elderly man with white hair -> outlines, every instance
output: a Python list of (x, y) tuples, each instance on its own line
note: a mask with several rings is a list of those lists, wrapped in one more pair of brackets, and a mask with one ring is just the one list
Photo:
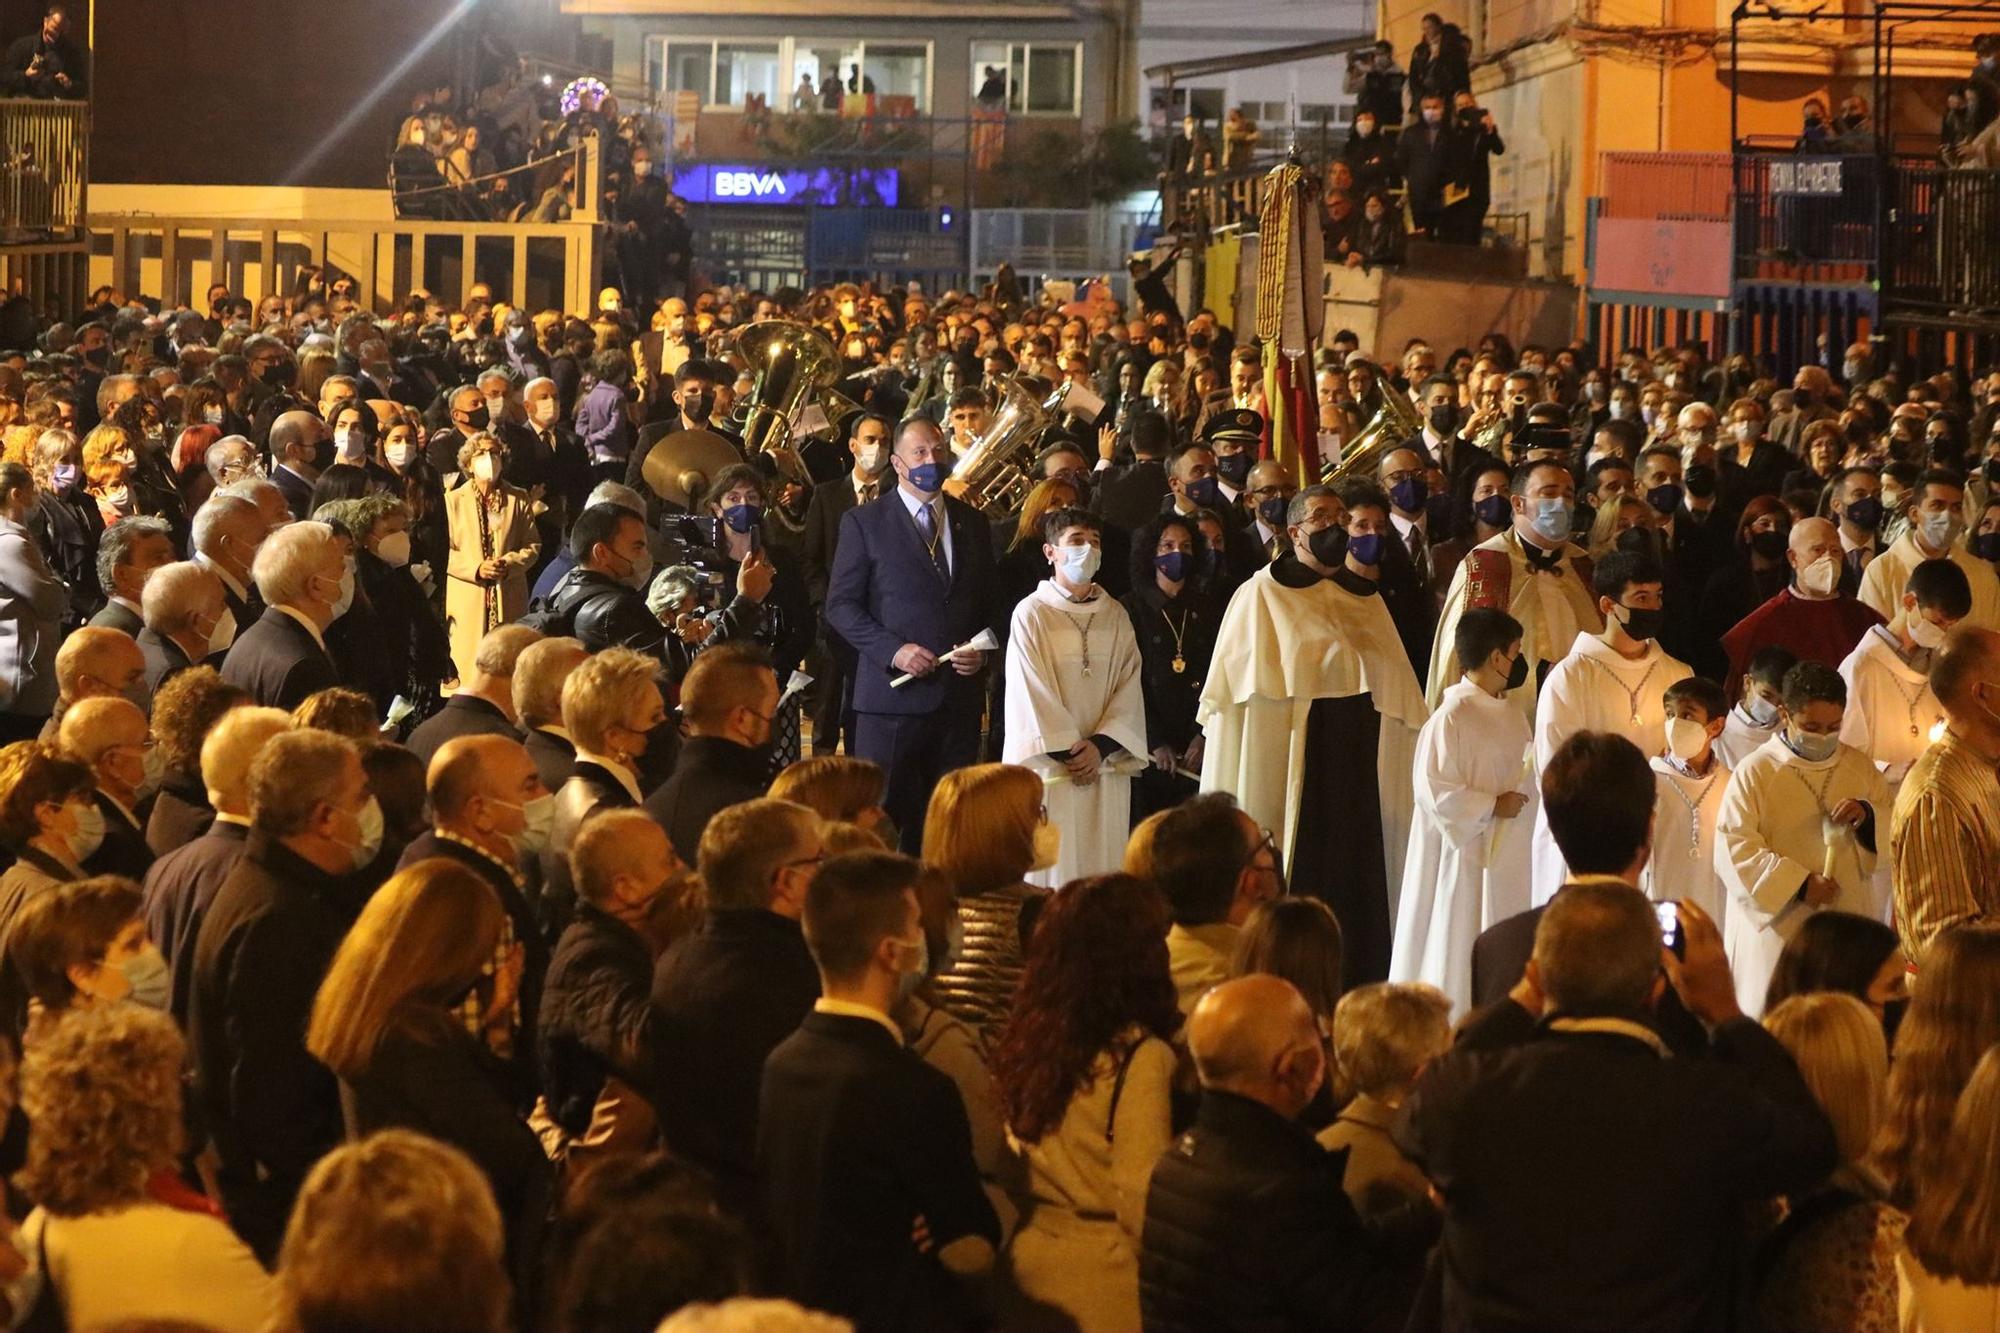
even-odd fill
[(226, 681), (248, 691), (259, 704), (291, 710), (316, 691), (342, 683), (324, 637), (326, 628), (352, 602), (354, 574), (344, 544), (326, 523), (298, 522), (270, 535), (257, 553), (252, 575), (267, 607), (259, 619), (240, 634), (229, 649), (221, 672)]
[(272, 528), (255, 501), (241, 495), (218, 492), (194, 513), (191, 530), (192, 559), (217, 576), (224, 588), (225, 601), (239, 631), (254, 622), (264, 608), (255, 586), (251, 572), (256, 554)]
[(153, 692), (179, 671), (225, 653), (235, 639), (236, 623), (226, 603), (224, 584), (215, 573), (195, 561), (175, 562), (156, 569), (147, 580), (142, 596), (143, 627), (136, 638), (146, 662), (146, 682)]
[(247, 437), (239, 434), (224, 435), (210, 445), (204, 455), (205, 468), (214, 488), (219, 488), (247, 478), (256, 478), (264, 475), (257, 448)]
[(244, 499), (255, 505), (265, 521), (268, 530), (274, 531), (294, 521), (295, 517), (283, 492), (267, 478), (259, 476), (241, 478), (217, 490), (216, 494)]

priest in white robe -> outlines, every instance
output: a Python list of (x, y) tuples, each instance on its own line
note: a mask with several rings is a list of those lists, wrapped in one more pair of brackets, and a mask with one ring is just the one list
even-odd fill
[(1207, 738), (1201, 787), (1234, 793), (1243, 809), (1278, 838), (1294, 890), (1324, 898), (1344, 927), (1346, 977), (1353, 985), (1387, 977), (1392, 903), (1384, 830), (1406, 832), (1416, 737), (1429, 713), (1394, 626), (1373, 585), (1349, 560), (1346, 507), (1333, 490), (1315, 485), (1294, 496), (1286, 529), (1291, 548), (1237, 589), (1224, 615), (1197, 715)]
[(1900, 606), (1905, 586), (1916, 568), (1931, 560), (1950, 560), (1966, 575), (1971, 605), (1966, 620), (1982, 628), (2000, 631), (2000, 579), (1990, 563), (1972, 554), (1961, 541), (1963, 489), (1956, 474), (1933, 471), (1920, 477), (1907, 498), (1908, 527), (1889, 547), (1869, 563), (1862, 576), (1857, 599), (1885, 619), (1893, 618)]
[(1523, 628), (1524, 647), (1530, 663), (1528, 679), (1508, 692), (1508, 698), (1532, 723), (1537, 693), (1548, 670), (1568, 653), (1578, 634), (1598, 632), (1604, 623), (1591, 587), (1590, 560), (1568, 538), (1575, 499), (1575, 479), (1566, 466), (1546, 462), (1518, 469), (1510, 487), (1513, 527), (1474, 548), (1453, 573), (1434, 640), (1426, 693), (1427, 702), (1435, 709), (1446, 691), (1461, 680), (1464, 669), (1454, 650), (1457, 619), (1469, 608), (1491, 607), (1507, 611)]
[(1733, 773), (1718, 757), (1715, 745), (1725, 725), (1727, 694), (1718, 683), (1691, 675), (1668, 687), (1663, 698), (1667, 714), (1665, 750), (1650, 760), (1656, 783), (1655, 821), (1651, 855), (1640, 880), (1642, 889), (1655, 901), (1694, 901), (1719, 924), (1725, 919), (1724, 895), (1714, 856), (1716, 821)]
[(1480, 931), (1528, 908), (1529, 837), (1537, 795), (1531, 777), (1531, 729), (1505, 695), (1528, 671), (1519, 622), (1500, 610), (1476, 607), (1459, 618), (1454, 649), (1459, 660), (1472, 664), (1419, 733), (1414, 772), (1415, 816), (1411, 828), (1395, 922), (1390, 980), (1427, 982), (1443, 990), (1459, 1015), (1471, 1007), (1471, 952)]
[(1724, 938), (1741, 1008), (1752, 1017), (1760, 1015), (1769, 981), (1784, 945), (1812, 912), (1831, 909), (1886, 920), (1888, 901), (1875, 888), (1877, 849), (1886, 837), (1887, 785), (1873, 762), (1838, 739), (1847, 692), (1838, 674), (1821, 663), (1801, 662), (1786, 675), (1783, 725), (1776, 736), (1752, 754), (1733, 775), (1718, 815), (1716, 857), (1725, 892)]
[(1028, 766), (1042, 776), (1048, 820), (1062, 831), (1056, 864), (1029, 874), (1029, 882), (1056, 888), (1077, 878), (1120, 870), (1129, 827), (1132, 777), (1145, 766), (1146, 740), (1139, 648), (1124, 607), (1094, 582), (1103, 550), (1100, 521), (1084, 510), (1067, 508), (1053, 511), (1044, 519), (1045, 553), (1053, 572), (1013, 612), (1006, 664), (1004, 761)]
[[(1665, 621), (1662, 605), (1664, 572), (1649, 554), (1615, 549), (1595, 566), (1591, 577), (1605, 627), (1598, 633), (1578, 633), (1567, 655), (1550, 670), (1536, 706), (1534, 744), (1538, 773), (1571, 734), (1584, 730), (1622, 735), (1648, 756), (1660, 754), (1665, 745), (1665, 689), (1694, 673), (1690, 667), (1663, 651), (1656, 638)], [(1567, 881), (1567, 867), (1543, 816), (1538, 816), (1531, 855), (1534, 904), (1545, 903)]]

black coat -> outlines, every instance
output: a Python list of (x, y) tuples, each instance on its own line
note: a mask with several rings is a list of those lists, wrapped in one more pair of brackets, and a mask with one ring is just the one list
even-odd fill
[(1466, 1023), (1453, 1050), (1427, 1068), (1393, 1129), (1398, 1146), (1421, 1167), (1444, 1198), (1444, 1322), (1453, 1328), (1686, 1330), (1730, 1328), (1730, 1278), (1746, 1204), (1810, 1187), (1838, 1163), (1831, 1126), (1786, 1051), (1753, 1020), (1739, 1017), (1716, 1029), (1709, 1059), (1667, 1059), (1639, 1037), (1619, 1031), (1557, 1032), (1511, 1002), (1494, 1006)]
[(1147, 1196), (1139, 1265), (1141, 1315), (1147, 1333), (1271, 1333), (1393, 1327), (1385, 1273), (1341, 1184), (1348, 1155), (1320, 1149), (1309, 1130), (1256, 1101), (1210, 1089), (1203, 1093), (1194, 1125), (1174, 1142), (1154, 1167)]
[(38, 491), (35, 507), (29, 512), (26, 523), (50, 565), (69, 588), (69, 608), (65, 627), (82, 627), (105, 603), (96, 568), (96, 553), (105, 528), (96, 500), (74, 487), (65, 494), (51, 490)]
[(584, 1133), (607, 1077), (614, 1075), (637, 1089), (651, 1089), (655, 1078), (654, 1015), (650, 1000), (654, 961), (649, 945), (633, 928), (585, 902), (558, 941), (546, 975), (537, 1024), (537, 1058), (543, 1092), (551, 1117), (573, 1135)]
[(117, 602), (107, 600), (103, 607), (88, 621), (90, 627), (114, 629), (136, 639), (143, 628), (143, 619), (128, 607)]
[(655, 1100), (665, 1138), (679, 1153), (714, 1174), (726, 1200), (741, 1208), (751, 1201), (760, 1083), (767, 1056), (796, 1029), (820, 994), (819, 977), (798, 922), (759, 908), (712, 911), (701, 929), (677, 941), (656, 964), (651, 999), (658, 1019), (659, 1065)]
[(769, 755), (723, 738), (695, 736), (683, 742), (672, 776), (643, 804), (646, 811), (665, 830), (683, 862), (696, 864), (701, 836), (713, 815), (726, 807), (762, 797), (768, 788)]
[(498, 735), (519, 741), (520, 732), (498, 706), (480, 697), (465, 693), (456, 693), (450, 697), (442, 708), (412, 731), (405, 745), (428, 767), (431, 759), (450, 740), (467, 736)]
[(218, 890), (196, 939), (188, 1028), (198, 1106), (220, 1156), (220, 1190), (233, 1227), (268, 1262), (282, 1234), (292, 1202), (310, 1167), (341, 1140), (342, 1124), (337, 1082), (305, 1049), (304, 1038), (310, 1012), (329, 963), (360, 908), (346, 886), (272, 838), (253, 830), (244, 855)]
[(555, 734), (539, 729), (531, 728), (525, 733), (524, 746), (534, 763), (544, 787), (552, 793), (559, 792), (574, 773), (576, 752), (573, 743)]
[[(1148, 749), (1169, 746), (1178, 754), (1185, 750), (1199, 730), (1195, 717), (1203, 682), (1207, 677), (1223, 607), (1208, 589), (1192, 580), (1184, 582), (1181, 594), (1170, 602), (1155, 580), (1146, 582), (1122, 600), (1139, 644)], [(1173, 669), (1177, 657), (1184, 669)]]
[(435, 609), (407, 569), (390, 565), (372, 552), (360, 548), (355, 559), (360, 590), (372, 608), (379, 635), (369, 646), (378, 664), (371, 677), (370, 692), (383, 713), (397, 693), (414, 700), (418, 684), (430, 685), (452, 674), (448, 637)]
[(149, 628), (141, 628), (136, 635), (145, 663), (145, 678), (149, 689), (156, 694), (162, 684), (176, 674), (195, 664), (177, 643)]
[(505, 1075), (482, 1046), (450, 1016), (438, 1011), (387, 1031), (367, 1070), (343, 1080), (341, 1100), (347, 1132), (357, 1138), (388, 1128), (410, 1129), (462, 1150), (482, 1170), (492, 1188), (506, 1227), (511, 1270), (519, 1277), (531, 1272), (553, 1196), (553, 1171), (537, 1137), (514, 1107)]
[(283, 466), (276, 466), (271, 472), (270, 479), (277, 487), (285, 499), (296, 520), (304, 521), (310, 518), (312, 507), (313, 483), (309, 482), (302, 476)]
[[(946, 1330), (974, 1323), (957, 1283), (936, 1258), (936, 1250), (968, 1236), (999, 1244), (998, 1220), (981, 1186), (964, 1106), (954, 1084), (869, 1018), (813, 1013), (771, 1055), (764, 1069), (756, 1151), (763, 1215), (771, 1238), (774, 1292), (814, 1309), (835, 1313), (868, 1330)], [(922, 1216), (936, 1249), (921, 1252), (910, 1240), (911, 1222)]]
[(1146, 526), (1160, 511), (1169, 493), (1168, 474), (1164, 463), (1154, 459), (1142, 459), (1095, 474), (1094, 481), (1096, 509), (1106, 520), (1134, 532)]
[(300, 622), (276, 607), (267, 607), (259, 619), (236, 638), (224, 659), (221, 674), (226, 682), (248, 691), (257, 703), (290, 711), (316, 692), (341, 684), (333, 659)]
[(553, 943), (572, 919), (576, 901), (569, 867), (567, 851), (584, 822), (601, 809), (631, 808), (637, 803), (622, 782), (601, 765), (591, 761), (577, 761), (569, 779), (557, 792), (557, 812), (548, 847), (540, 855), (541, 900), (537, 910), (545, 938)]
[(569, 618), (568, 631), (594, 653), (611, 646), (625, 646), (667, 662), (667, 627), (648, 609), (642, 593), (604, 573), (579, 564), (564, 574), (548, 595), (547, 602), (555, 614)]
[(218, 822), (206, 833), (183, 846), (160, 856), (146, 876), (141, 910), (151, 938), (168, 961), (171, 978), (170, 1014), (186, 1028), (195, 970), (195, 954), (202, 923), (224, 882), (244, 856), (248, 829), (238, 823)]
[(81, 867), (90, 875), (117, 875), (141, 882), (155, 859), (147, 841), (143, 823), (136, 823), (109, 797), (98, 791), (93, 797), (105, 824), (105, 837), (99, 846)]
[[(856, 507), (857, 497), (850, 472), (815, 487), (808, 504), (802, 548), (802, 570), (809, 599), (815, 609), (823, 607), (836, 552), (841, 521), (846, 512)], [(879, 486), (894, 485), (886, 473)]]
[(201, 836), (212, 824), (215, 812), (208, 802), (206, 787), (199, 777), (168, 769), (146, 819), (145, 839), (155, 858), (163, 857)]

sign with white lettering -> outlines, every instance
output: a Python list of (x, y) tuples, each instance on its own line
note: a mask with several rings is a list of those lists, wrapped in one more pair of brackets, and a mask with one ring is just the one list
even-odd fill
[(747, 164), (684, 164), (674, 171), (673, 192), (690, 203), (824, 205), (850, 204), (873, 207), (895, 207), (898, 201), (899, 171), (895, 168), (860, 169), (850, 172), (824, 169), (790, 170)]
[(1842, 192), (1842, 158), (1772, 159), (1769, 164), (1769, 191), (1774, 195), (1811, 196), (1839, 196)]

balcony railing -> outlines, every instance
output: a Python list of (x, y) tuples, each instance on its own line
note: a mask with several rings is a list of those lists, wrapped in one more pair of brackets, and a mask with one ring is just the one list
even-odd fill
[(74, 239), (84, 224), (90, 118), (88, 102), (0, 98), (0, 243), (29, 243)]

